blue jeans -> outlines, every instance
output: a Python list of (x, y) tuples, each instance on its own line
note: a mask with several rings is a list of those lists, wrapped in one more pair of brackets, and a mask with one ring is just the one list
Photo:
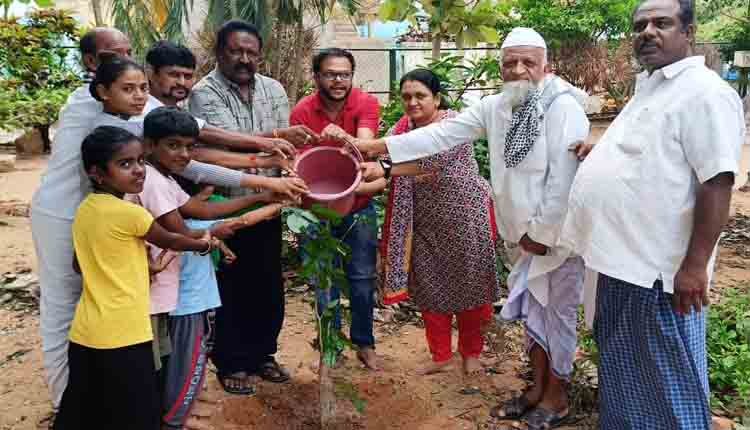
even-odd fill
[[(373, 312), (375, 305), (375, 290), (377, 247), (377, 234), (376, 211), (371, 203), (367, 207), (345, 217), (342, 223), (334, 229), (333, 233), (337, 238), (341, 238), (351, 249), (351, 257), (344, 267), (349, 284), (351, 295), (351, 319), (350, 336), (352, 343), (360, 347), (373, 347), (375, 342), (373, 331)], [(318, 289), (318, 312), (322, 312), (329, 301), (338, 300), (340, 296), (340, 291), (338, 287), (330, 288), (330, 295)], [(336, 329), (341, 329), (341, 314), (339, 310), (335, 316), (334, 325)], [(358, 219), (355, 223), (355, 215)]]

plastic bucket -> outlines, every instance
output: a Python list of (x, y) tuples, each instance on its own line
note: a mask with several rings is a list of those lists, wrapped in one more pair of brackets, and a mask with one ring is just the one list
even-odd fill
[(354, 207), (355, 199), (355, 190), (359, 185), (362, 179), (362, 173), (359, 167), (359, 160), (349, 153), (342, 152), (340, 147), (319, 146), (308, 150), (298, 157), (295, 162), (295, 168), (297, 175), (305, 181), (311, 192), (303, 198), (303, 207), (308, 208), (315, 204), (319, 204), (330, 209), (334, 210), (343, 216), (349, 214)]

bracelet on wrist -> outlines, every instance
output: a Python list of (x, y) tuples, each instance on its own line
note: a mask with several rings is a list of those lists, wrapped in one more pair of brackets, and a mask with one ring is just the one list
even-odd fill
[(212, 243), (209, 241), (205, 241), (207, 246), (207, 249), (198, 253), (199, 255), (204, 256), (210, 253), (212, 249)]

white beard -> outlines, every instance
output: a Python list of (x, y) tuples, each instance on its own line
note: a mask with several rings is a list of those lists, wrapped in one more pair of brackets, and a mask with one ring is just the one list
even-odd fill
[(537, 88), (536, 84), (526, 80), (518, 81), (505, 82), (503, 85), (503, 89), (502, 93), (507, 105), (513, 110), (521, 106), (528, 96), (531, 91)]

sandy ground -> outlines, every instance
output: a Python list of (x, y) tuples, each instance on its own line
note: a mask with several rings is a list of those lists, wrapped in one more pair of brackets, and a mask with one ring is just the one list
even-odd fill
[[(378, 353), (382, 356), (384, 369), (377, 373), (365, 372), (351, 353), (337, 373), (352, 383), (366, 403), (364, 414), (358, 414), (347, 400), (340, 400), (338, 415), (343, 418), (342, 428), (363, 429), (509, 429), (512, 423), (488, 423), (489, 407), (524, 388), (526, 383), (520, 376), (526, 369), (520, 354), (520, 339), (514, 334), (498, 340), (494, 352), (491, 347), (483, 354), (482, 361), (492, 371), (481, 377), (466, 381), (456, 369), (443, 374), (425, 377), (415, 376), (414, 370), (429, 359), (423, 329), (415, 324), (398, 325), (378, 323)], [(211, 373), (208, 379), (209, 390), (220, 399), (211, 422), (215, 429), (316, 429), (317, 381), (316, 367), (317, 353), (309, 345), (315, 334), (312, 310), (308, 297), (303, 294), (289, 294), (287, 300), (287, 318), (281, 337), (278, 359), (293, 372), (292, 382), (280, 385), (262, 383), (255, 397), (236, 397), (225, 395)], [(0, 307), (0, 430), (17, 430), (36, 429), (51, 410), (43, 377), (38, 329), (38, 310), (14, 311)], [(36, 269), (28, 218), (0, 216), (0, 273)], [(30, 201), (46, 162), (44, 157), (18, 160), (17, 172), (0, 174), (0, 203), (11, 200)], [(719, 295), (721, 287), (749, 280), (750, 276), (743, 260), (722, 248), (717, 271), (715, 294)], [(750, 213), (750, 194), (735, 193), (732, 210)], [(750, 147), (746, 146), (743, 171), (747, 172)], [(590, 424), (572, 424), (569, 429), (589, 428)], [(745, 180), (745, 176), (738, 179), (738, 185)]]

